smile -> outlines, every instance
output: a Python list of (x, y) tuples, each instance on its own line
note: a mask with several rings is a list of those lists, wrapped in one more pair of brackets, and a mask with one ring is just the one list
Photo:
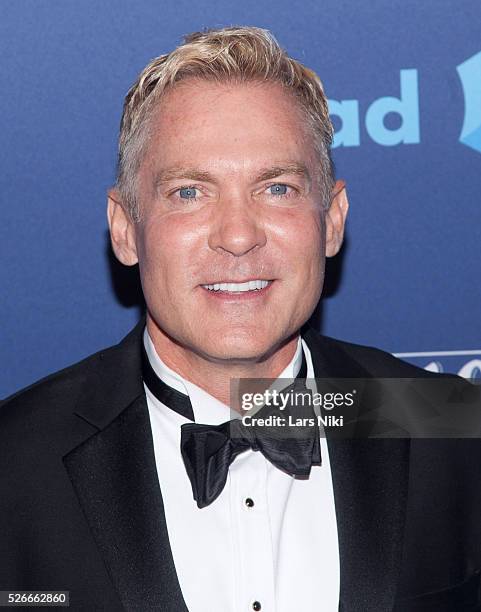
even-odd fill
[(252, 291), (258, 291), (263, 289), (267, 287), (272, 281), (265, 280), (259, 279), (254, 280), (250, 280), (242, 283), (233, 283), (227, 282), (223, 283), (207, 284), (201, 286), (210, 291), (218, 291), (234, 293)]

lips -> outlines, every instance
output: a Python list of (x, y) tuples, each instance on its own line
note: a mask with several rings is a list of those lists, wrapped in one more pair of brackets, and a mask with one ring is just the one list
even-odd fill
[(214, 292), (240, 293), (250, 291), (259, 291), (267, 287), (272, 281), (264, 279), (254, 279), (238, 283), (228, 281), (202, 285), (203, 288)]

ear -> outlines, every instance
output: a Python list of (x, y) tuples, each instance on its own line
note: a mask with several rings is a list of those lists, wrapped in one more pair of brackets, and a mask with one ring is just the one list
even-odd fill
[(343, 242), (344, 230), (346, 218), (349, 206), (348, 201), (345, 182), (342, 180), (337, 180), (333, 188), (333, 194), (330, 207), (326, 214), (326, 256), (331, 257), (337, 254)]
[(138, 261), (135, 237), (135, 225), (121, 199), (120, 195), (116, 189), (111, 189), (108, 194), (108, 201), (107, 212), (112, 248), (118, 260), (125, 265), (130, 266), (135, 265)]

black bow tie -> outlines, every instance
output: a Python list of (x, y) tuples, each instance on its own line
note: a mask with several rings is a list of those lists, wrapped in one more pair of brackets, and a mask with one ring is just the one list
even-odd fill
[[(266, 404), (255, 414), (255, 418), (279, 417), (285, 420), (283, 425), (276, 424), (268, 425), (264, 424), (245, 425), (239, 417), (218, 425), (188, 423), (181, 426), (181, 453), (192, 486), (193, 494), (199, 508), (207, 506), (219, 496), (225, 485), (229, 467), (237, 455), (249, 449), (260, 451), (275, 466), (293, 476), (308, 477), (312, 465), (321, 465), (320, 438), (319, 426), (311, 406), (299, 405), (294, 406), (289, 403), (282, 411), (276, 406)], [(142, 342), (142, 362), (144, 382), (155, 397), (161, 402), (183, 416), (194, 422), (194, 414), (189, 397), (166, 384), (157, 376), (151, 365)], [(302, 353), (302, 366), (293, 384), (282, 390), (283, 396), (291, 398), (297, 393), (310, 393), (305, 384), (307, 369), (304, 353)], [(296, 426), (289, 423), (291, 418), (296, 420)]]

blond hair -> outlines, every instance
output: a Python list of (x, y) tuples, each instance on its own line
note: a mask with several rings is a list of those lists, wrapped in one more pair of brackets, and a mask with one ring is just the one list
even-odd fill
[(133, 220), (138, 221), (140, 216), (136, 185), (136, 178), (146, 147), (151, 112), (162, 95), (176, 83), (190, 77), (200, 78), (220, 83), (229, 81), (279, 83), (295, 96), (313, 133), (315, 148), (320, 160), (320, 185), (324, 207), (329, 206), (331, 189), (334, 182), (334, 171), (330, 150), (333, 134), (326, 98), (321, 81), (315, 72), (288, 56), (268, 30), (255, 27), (229, 27), (192, 33), (186, 36), (183, 43), (171, 52), (153, 59), (144, 69), (126, 95), (120, 129), (118, 161), (117, 187)]

